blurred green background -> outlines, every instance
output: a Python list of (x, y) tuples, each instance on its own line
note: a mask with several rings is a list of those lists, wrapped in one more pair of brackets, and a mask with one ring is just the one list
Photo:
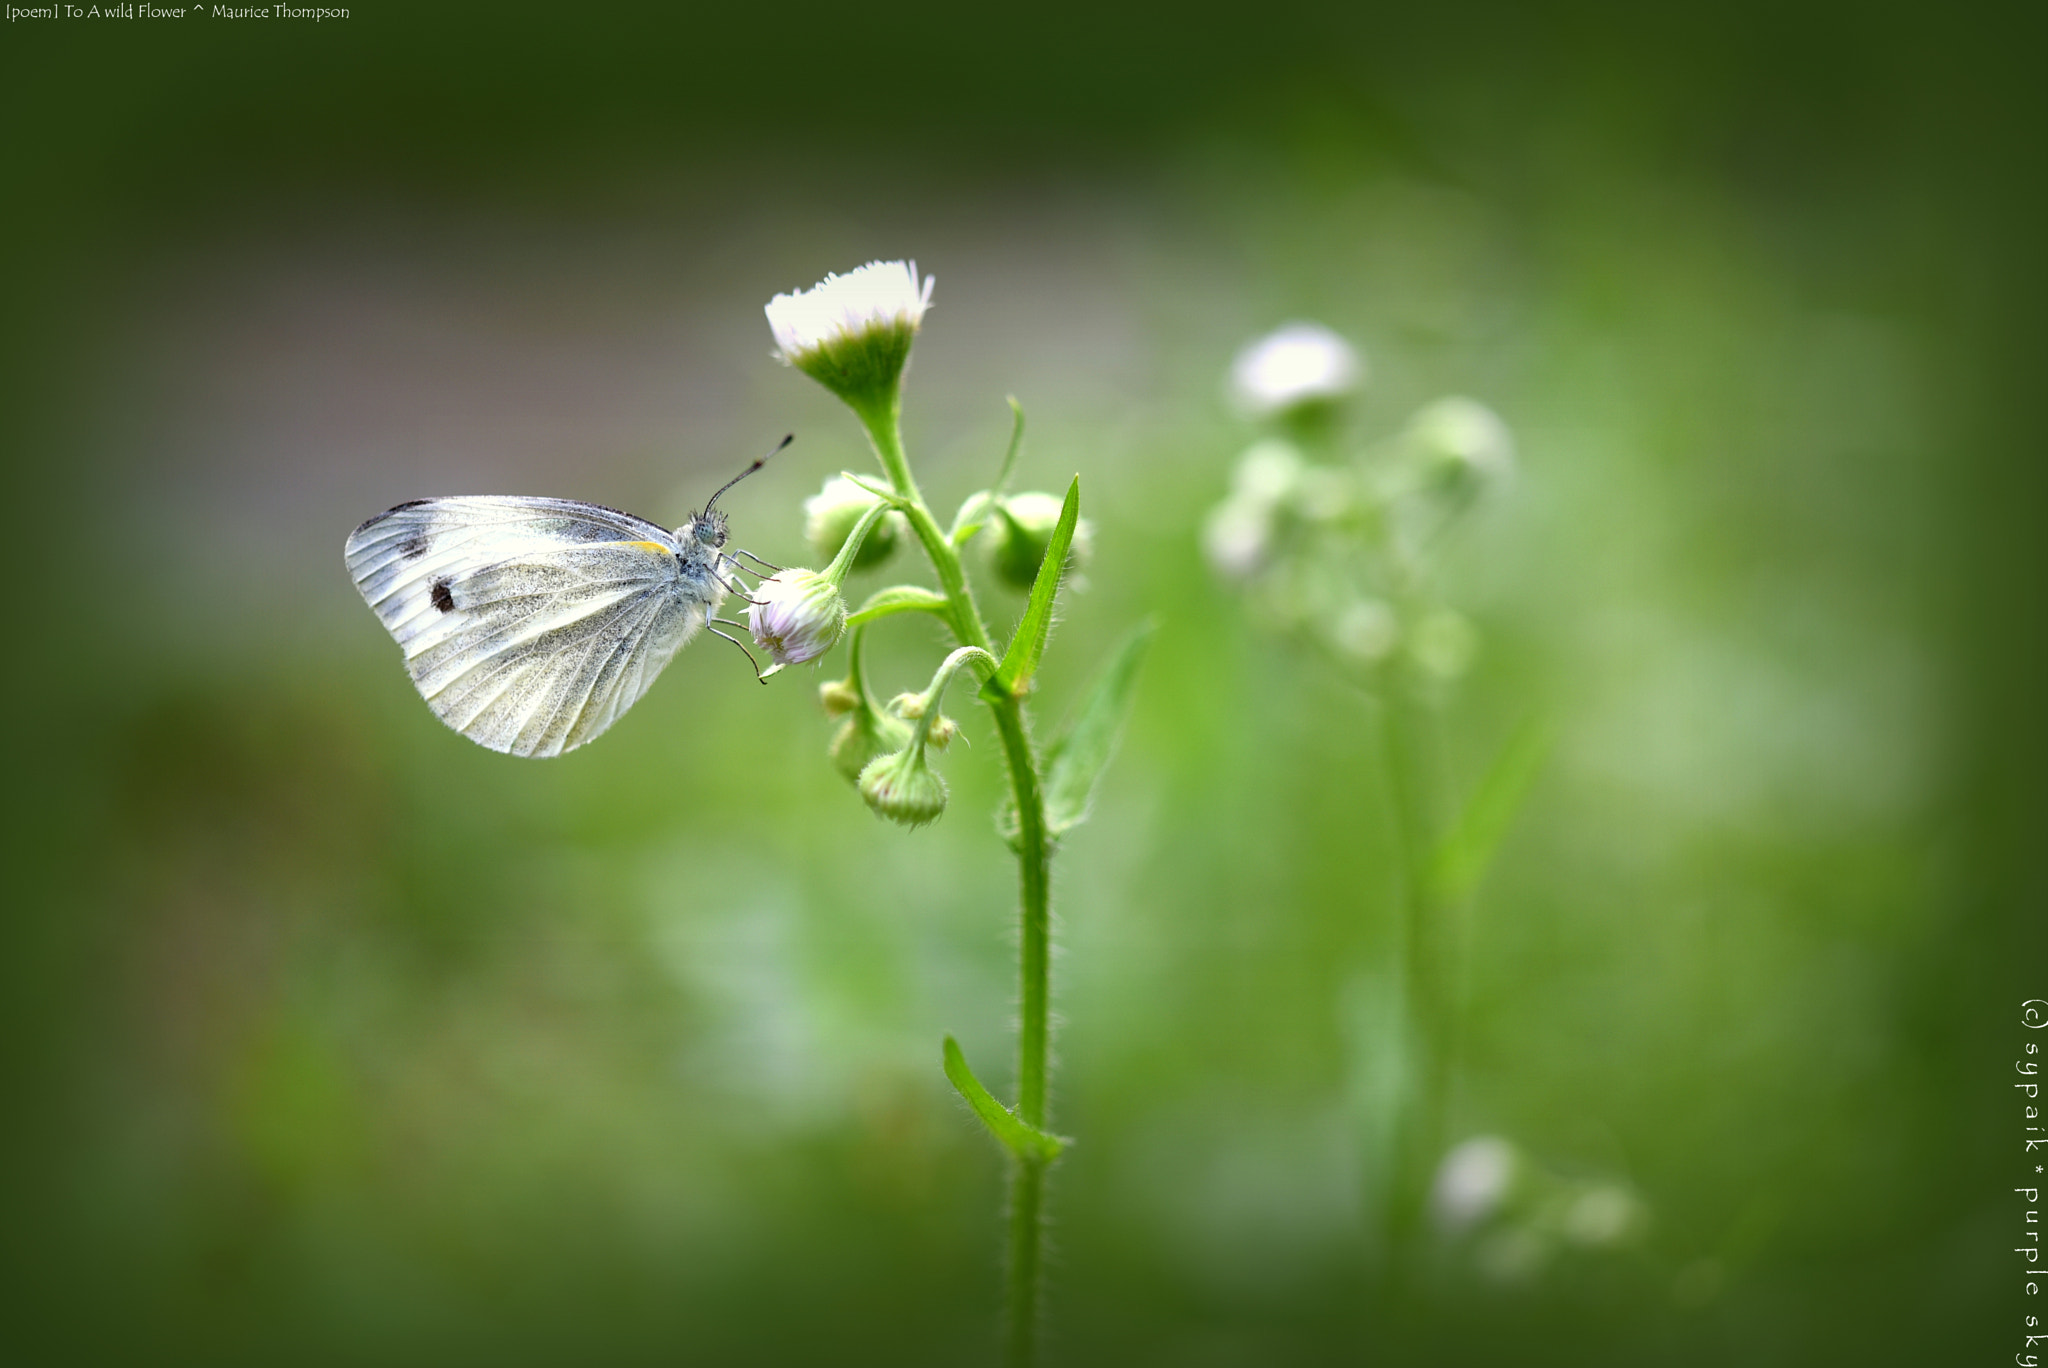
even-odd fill
[[(1013, 942), (1011, 865), (990, 824), (999, 760), (977, 718), (947, 761), (952, 811), (914, 835), (877, 823), (823, 761), (829, 729), (801, 672), (758, 689), (722, 644), (696, 646), (604, 741), (559, 762), (515, 763), (460, 741), (429, 716), (340, 566), (347, 529), (398, 500), (451, 492), (559, 493), (675, 521), (784, 430), (799, 442), (728, 505), (746, 546), (801, 559), (801, 497), (864, 453), (850, 419), (771, 357), (763, 301), (875, 256), (912, 256), (939, 281), (912, 375), (907, 430), (926, 490), (943, 507), (988, 479), (1017, 393), (1031, 414), (1026, 484), (1082, 479), (1099, 553), (1049, 658), (1047, 722), (1133, 620), (1163, 622), (1122, 756), (1058, 867), (1059, 1128), (1082, 1139), (1055, 1181), (1050, 1359), (1091, 1364), (1960, 1362), (2017, 1348), (2010, 1066), (2018, 1001), (2043, 994), (2040, 360), (2040, 12), (2038, 8), (1291, 6), (1205, 17), (1191, 11), (451, 8), (367, 2), (346, 21), (16, 21), (0, 37), (3, 442), (16, 508), (2, 1013), (7, 1355), (15, 1362), (555, 1364), (986, 1361), (998, 1312), (1000, 1165), (937, 1069), (946, 1030), (1007, 1091)], [(1253, 621), (1202, 565), (1196, 530), (1248, 438), (1220, 384), (1241, 342), (1295, 316), (1353, 336), (1374, 364), (1357, 431), (1378, 437), (1445, 391), (1481, 397), (1514, 427), (1523, 475), (1452, 547), (1446, 585), (1485, 643), (1445, 713), (1452, 778), (1467, 787), (1525, 717), (1552, 718), (1559, 739), (1474, 906), (1454, 1135), (1499, 1134), (1550, 1170), (1625, 1180), (1651, 1213), (1639, 1243), (1501, 1278), (1451, 1261), (1389, 1306), (1368, 1237), (1377, 1027), (1397, 918), (1381, 764), (1365, 702)], [(890, 625), (878, 683), (912, 687), (937, 655), (927, 629)]]

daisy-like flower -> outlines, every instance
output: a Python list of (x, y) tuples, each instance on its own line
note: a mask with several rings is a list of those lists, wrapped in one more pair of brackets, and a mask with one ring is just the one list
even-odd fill
[(930, 301), (935, 278), (919, 277), (914, 261), (873, 261), (843, 275), (830, 274), (810, 290), (779, 294), (764, 307), (781, 359), (819, 382), (856, 408), (893, 400), (914, 339)]
[(837, 581), (829, 575), (802, 568), (780, 571), (759, 585), (749, 612), (749, 626), (754, 638), (778, 667), (807, 662), (830, 650), (844, 631), (847, 612)]
[(1306, 322), (1289, 323), (1246, 347), (1237, 357), (1232, 369), (1231, 390), (1240, 407), (1250, 416), (1265, 417), (1281, 414), (1308, 404), (1329, 403), (1347, 396), (1363, 382), (1366, 369), (1364, 359), (1345, 339), (1322, 325)]

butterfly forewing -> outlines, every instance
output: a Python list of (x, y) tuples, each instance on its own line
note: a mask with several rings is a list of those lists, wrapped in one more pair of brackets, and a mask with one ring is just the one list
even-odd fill
[(721, 595), (717, 583), (680, 573), (675, 535), (627, 513), (566, 500), (490, 497), (434, 499), (401, 506), (358, 527), (345, 548), (349, 569), (363, 595), (405, 652), (407, 668), (426, 701), (447, 724), (490, 749), (523, 756), (557, 755), (600, 734), (638, 699), (676, 652), (700, 629)]

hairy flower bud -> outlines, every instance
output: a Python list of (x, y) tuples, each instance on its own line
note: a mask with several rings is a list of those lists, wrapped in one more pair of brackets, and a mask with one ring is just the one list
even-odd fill
[(913, 731), (910, 725), (894, 717), (878, 714), (868, 707), (857, 707), (843, 722), (829, 748), (828, 755), (833, 767), (851, 783), (857, 783), (865, 767), (879, 756), (900, 750), (908, 744)]
[[(1015, 495), (1001, 501), (990, 523), (989, 555), (991, 564), (1000, 578), (1014, 587), (1028, 591), (1033, 585), (1064, 507), (1064, 499), (1050, 493), (1031, 492)], [(1076, 522), (1064, 569), (1070, 573), (1085, 566), (1092, 555), (1093, 527), (1085, 517)]]
[(819, 703), (829, 717), (843, 716), (861, 706), (861, 695), (855, 683), (850, 679), (829, 681), (819, 686)]
[(862, 770), (858, 783), (863, 798), (876, 813), (901, 825), (914, 828), (934, 821), (944, 810), (947, 794), (943, 778), (926, 763), (923, 745), (913, 744), (897, 752), (877, 757)]
[(847, 610), (836, 583), (817, 572), (800, 568), (781, 571), (759, 585), (749, 612), (749, 625), (755, 640), (768, 653), (778, 667), (816, 659), (835, 644), (844, 630)]
[[(835, 558), (862, 517), (881, 500), (842, 474), (828, 478), (820, 492), (805, 501), (805, 534), (816, 556), (825, 563)], [(900, 514), (891, 513), (871, 529), (855, 556), (852, 569), (868, 569), (886, 561), (897, 546), (904, 523)]]

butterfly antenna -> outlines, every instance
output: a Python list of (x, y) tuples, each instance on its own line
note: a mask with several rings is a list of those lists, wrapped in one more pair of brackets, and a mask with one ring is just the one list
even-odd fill
[(715, 492), (707, 502), (703, 511), (705, 515), (709, 514), (719, 498), (732, 487), (763, 468), (769, 460), (793, 441), (793, 434), (788, 434), (767, 454), (755, 460), (745, 469)]

